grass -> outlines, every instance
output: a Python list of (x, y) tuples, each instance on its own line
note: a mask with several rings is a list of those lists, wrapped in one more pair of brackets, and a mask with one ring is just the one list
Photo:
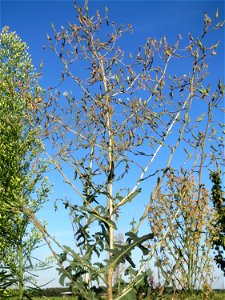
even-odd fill
[[(161, 298), (157, 298), (153, 296), (150, 295), (143, 299), (142, 300), (189, 300), (225, 300), (225, 291), (221, 292), (219, 292), (213, 291), (215, 292), (211, 292), (207, 295), (201, 294), (198, 293), (190, 295), (183, 293), (181, 293), (175, 296), (171, 295), (165, 295)], [(61, 296), (55, 297), (56, 296), (49, 297), (43, 296), (41, 297), (32, 297), (33, 300), (78, 300), (78, 298), (74, 296), (60, 297)], [(138, 298), (134, 297), (124, 297), (124, 300), (135, 300)], [(12, 297), (11, 300), (16, 300), (16, 298)]]
[[(215, 292), (210, 292), (208, 296), (207, 295), (199, 294), (188, 295), (183, 293), (174, 297), (174, 299), (172, 295), (167, 295), (163, 296), (160, 300), (203, 300), (224, 300), (225, 298), (225, 292), (219, 292), (213, 291)], [(44, 296), (40, 298), (36, 297), (32, 299), (37, 300), (76, 300), (77, 298), (73, 297), (75, 296), (63, 297), (46, 297)], [(146, 298), (142, 300), (153, 300), (154, 298), (150, 296), (149, 296)], [(131, 299), (131, 298), (128, 300), (136, 300), (135, 298)]]

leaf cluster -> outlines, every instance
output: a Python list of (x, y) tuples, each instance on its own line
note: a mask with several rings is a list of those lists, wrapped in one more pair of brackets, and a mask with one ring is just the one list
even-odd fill
[(221, 171), (219, 170), (217, 171), (211, 172), (210, 177), (212, 183), (213, 183), (211, 191), (211, 199), (216, 210), (217, 214), (216, 225), (220, 227), (220, 231), (217, 236), (213, 236), (213, 241), (214, 247), (216, 251), (215, 260), (217, 264), (225, 274), (225, 261), (223, 253), (224, 253), (225, 245), (225, 202), (224, 193), (222, 189)]

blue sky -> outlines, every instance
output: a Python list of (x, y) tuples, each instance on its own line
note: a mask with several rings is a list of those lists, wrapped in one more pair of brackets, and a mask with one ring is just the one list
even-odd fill
[[(203, 16), (206, 11), (209, 16), (214, 16), (217, 8), (219, 9), (219, 14), (224, 17), (224, 1), (157, 1), (94, 1), (90, 1), (90, 13), (94, 13), (96, 9), (103, 10), (106, 5), (109, 10), (109, 18), (118, 24), (122, 23), (126, 25), (132, 23), (134, 32), (132, 35), (126, 35), (120, 45), (128, 51), (133, 51), (137, 50), (138, 46), (144, 44), (146, 38), (150, 37), (158, 39), (166, 35), (168, 40), (172, 43), (176, 41), (178, 34), (181, 34), (185, 40), (189, 31), (194, 35), (200, 35), (203, 27)], [(23, 41), (27, 43), (34, 64), (37, 68), (42, 60), (44, 64), (41, 85), (45, 88), (56, 83), (58, 79), (60, 69), (56, 59), (53, 54), (48, 49), (44, 50), (43, 45), (49, 45), (45, 35), (52, 32), (51, 25), (53, 21), (56, 28), (66, 25), (67, 21), (73, 22), (75, 19), (72, 1), (21, 1), (0, 1), (0, 12), (1, 26), (9, 25), (11, 31), (16, 31)], [(44, 209), (40, 213), (40, 218), (48, 220), (49, 226), (49, 231), (59, 239), (63, 243), (72, 243), (72, 233), (67, 215), (64, 211), (60, 211), (54, 214), (53, 203), (56, 198), (68, 196), (70, 193), (61, 183), (61, 179), (54, 173), (49, 174), (50, 181), (55, 184), (51, 199)], [(224, 31), (215, 32), (212, 39), (212, 43), (216, 40), (221, 40), (221, 46), (218, 52), (218, 57), (214, 59), (212, 68), (210, 68), (211, 78), (218, 79), (218, 74), (224, 76)], [(45, 257), (47, 250), (43, 247), (38, 255)], [(55, 272), (52, 271), (46, 275), (49, 279), (55, 276)], [(138, 209), (138, 205), (132, 209)]]

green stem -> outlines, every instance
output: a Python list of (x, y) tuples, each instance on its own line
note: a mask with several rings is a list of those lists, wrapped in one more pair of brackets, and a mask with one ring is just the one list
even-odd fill
[(24, 277), (23, 254), (23, 244), (22, 237), (19, 238), (18, 247), (18, 254), (19, 262), (18, 279), (18, 285), (19, 283), (18, 290), (18, 299), (21, 300), (23, 299), (24, 287)]

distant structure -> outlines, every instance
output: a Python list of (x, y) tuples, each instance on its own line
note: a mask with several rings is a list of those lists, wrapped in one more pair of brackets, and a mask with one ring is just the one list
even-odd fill
[(63, 292), (60, 294), (64, 297), (63, 298), (67, 296), (72, 296), (72, 292)]

